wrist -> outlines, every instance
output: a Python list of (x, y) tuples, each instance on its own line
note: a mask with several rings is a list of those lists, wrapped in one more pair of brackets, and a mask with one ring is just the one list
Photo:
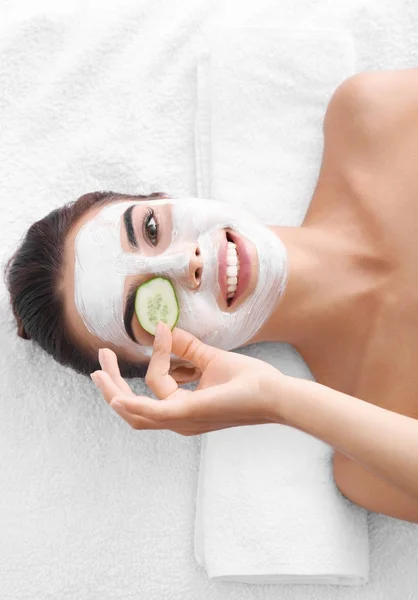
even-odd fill
[(288, 391), (290, 386), (290, 377), (285, 375), (279, 371), (278, 371), (265, 381), (265, 393), (269, 400), (270, 413), (269, 416), (272, 423), (287, 424), (285, 418), (286, 412), (286, 407), (288, 395)]
[[(276, 415), (280, 420), (281, 423), (306, 431), (311, 429), (313, 422), (313, 417), (317, 415), (317, 411), (313, 414), (314, 407), (318, 407), (318, 398), (323, 397), (323, 390), (329, 389), (313, 380), (290, 376), (284, 376), (282, 381), (280, 398), (276, 402)], [(333, 389), (331, 393), (335, 393)]]

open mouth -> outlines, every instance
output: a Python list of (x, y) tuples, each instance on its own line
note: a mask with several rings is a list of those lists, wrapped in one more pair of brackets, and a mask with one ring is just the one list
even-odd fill
[(231, 236), (227, 231), (226, 236), (228, 242), (226, 256), (226, 282), (227, 302), (228, 308), (233, 303), (238, 286), (240, 267), (240, 259), (236, 244), (233, 241)]
[(252, 265), (252, 261), (247, 247), (247, 243), (243, 237), (235, 231), (224, 230), (224, 236), (220, 244), (218, 256), (218, 280), (222, 297), (227, 307), (235, 308), (247, 292), (251, 281)]

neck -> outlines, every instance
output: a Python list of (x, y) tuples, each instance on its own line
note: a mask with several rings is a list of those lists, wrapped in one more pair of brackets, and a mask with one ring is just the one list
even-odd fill
[(286, 247), (288, 254), (288, 276), (287, 283), (274, 311), (254, 337), (248, 343), (267, 341), (287, 342), (299, 350), (319, 340), (332, 336), (332, 331), (340, 336), (343, 323), (357, 323), (365, 312), (359, 308), (365, 306), (376, 289), (376, 264), (365, 243), (363, 248), (358, 239), (351, 241), (349, 236), (340, 230), (332, 232), (324, 228), (308, 226), (292, 227), (281, 226), (269, 228), (279, 237)]

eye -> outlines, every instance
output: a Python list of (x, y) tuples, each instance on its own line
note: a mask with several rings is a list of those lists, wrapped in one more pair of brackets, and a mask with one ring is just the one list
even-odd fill
[(153, 210), (150, 211), (145, 218), (144, 223), (144, 229), (146, 236), (152, 245), (156, 247), (158, 240), (158, 224)]

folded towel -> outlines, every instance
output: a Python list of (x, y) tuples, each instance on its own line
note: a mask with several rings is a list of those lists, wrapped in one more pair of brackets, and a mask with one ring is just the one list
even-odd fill
[[(355, 50), (351, 34), (343, 30), (288, 31), (279, 28), (235, 27), (212, 27), (205, 38), (198, 68), (198, 106), (196, 122), (196, 151), (198, 195), (244, 205), (269, 223), (300, 226), (315, 187), (322, 153), (322, 124), (327, 104), (335, 88), (355, 71)], [(320, 440), (290, 427), (274, 424), (232, 428), (203, 435), (196, 507), (195, 536), (195, 556), (211, 578), (252, 583), (319, 583), (353, 585), (367, 582), (369, 567), (367, 512), (347, 500), (336, 488), (332, 473), (332, 449)], [(263, 359), (291, 376), (313, 379), (308, 367), (293, 348), (285, 344), (253, 345), (244, 352)]]

